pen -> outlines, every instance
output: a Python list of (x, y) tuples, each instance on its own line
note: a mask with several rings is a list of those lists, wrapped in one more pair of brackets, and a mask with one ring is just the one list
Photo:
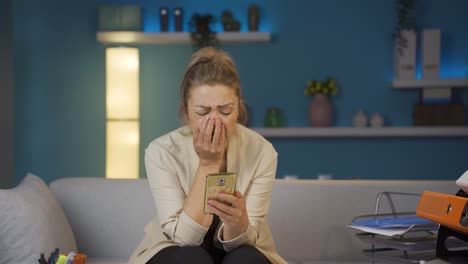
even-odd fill
[(56, 248), (51, 254), (49, 258), (47, 263), (50, 264), (55, 264), (56, 261), (59, 253), (59, 248)]
[(47, 264), (47, 262), (46, 261), (43, 253), (41, 253), (41, 255), (39, 259), (38, 260), (39, 264)]
[(52, 255), (53, 257), (53, 252), (51, 252), (49, 256), (49, 258), (48, 258), (46, 263), (49, 264), (51, 263)]
[(75, 254), (74, 252), (70, 252), (68, 255), (67, 259), (65, 264), (71, 264), (73, 263), (73, 259), (75, 255)]

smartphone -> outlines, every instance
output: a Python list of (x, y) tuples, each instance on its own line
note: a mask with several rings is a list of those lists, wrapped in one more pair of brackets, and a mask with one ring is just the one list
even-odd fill
[(226, 202), (216, 197), (216, 193), (220, 193), (218, 192), (233, 194), (236, 188), (236, 183), (237, 177), (236, 173), (228, 172), (224, 172), (222, 173), (211, 173), (206, 176), (205, 195), (205, 201), (204, 210), (205, 214), (213, 214), (213, 212), (209, 209), (208, 204), (208, 199), (214, 199), (222, 202)]

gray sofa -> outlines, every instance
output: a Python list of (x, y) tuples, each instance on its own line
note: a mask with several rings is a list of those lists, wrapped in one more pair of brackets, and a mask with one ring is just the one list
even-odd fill
[[(360, 250), (367, 246), (353, 236), (356, 232), (347, 226), (355, 216), (374, 213), (375, 199), (379, 192), (388, 191), (419, 193), (425, 190), (429, 190), (453, 194), (458, 190), (455, 181), (393, 181), (331, 180), (327, 181), (315, 180), (275, 180), (273, 188), (271, 205), (268, 217), (279, 253), (290, 263), (371, 263), (368, 257), (364, 256)], [(155, 213), (154, 203), (147, 180), (112, 180), (100, 178), (63, 178), (50, 183), (49, 187), (63, 208), (74, 233), (79, 252), (87, 254), (89, 258), (89, 264), (110, 264), (125, 263), (143, 236), (143, 229)], [(418, 198), (395, 200), (398, 211), (415, 211)], [(386, 201), (382, 200), (382, 210), (389, 211)]]

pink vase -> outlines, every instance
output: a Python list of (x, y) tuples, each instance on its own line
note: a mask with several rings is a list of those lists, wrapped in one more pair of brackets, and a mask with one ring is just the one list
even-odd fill
[(332, 106), (328, 97), (328, 96), (319, 93), (314, 95), (309, 108), (309, 118), (311, 126), (322, 127), (327, 127), (332, 125), (333, 115)]

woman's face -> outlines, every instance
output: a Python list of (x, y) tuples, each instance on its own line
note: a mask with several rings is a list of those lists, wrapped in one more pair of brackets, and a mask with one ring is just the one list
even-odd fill
[(204, 119), (210, 117), (214, 117), (222, 122), (227, 133), (228, 139), (235, 131), (235, 126), (237, 122), (239, 99), (234, 89), (220, 84), (214, 85), (202, 85), (194, 87), (190, 90), (189, 98), (187, 102), (187, 110), (186, 117), (193, 132), (200, 127)]

